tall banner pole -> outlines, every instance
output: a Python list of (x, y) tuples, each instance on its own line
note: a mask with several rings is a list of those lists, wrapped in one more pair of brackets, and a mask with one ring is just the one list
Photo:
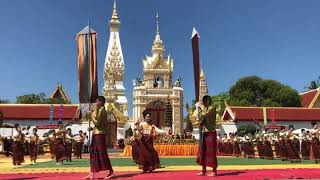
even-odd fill
[[(199, 46), (198, 42), (199, 38), (199, 35), (195, 27), (193, 27), (192, 38), (191, 36), (192, 46), (193, 58), (194, 76), (195, 95), (195, 99), (197, 103), (199, 102), (199, 98), (200, 82), (200, 75), (199, 50)], [(200, 151), (200, 157), (202, 157), (203, 151), (203, 127), (200, 123), (199, 128), (199, 133)], [(200, 110), (198, 109), (199, 112), (198, 113), (200, 116)], [(198, 118), (200, 118), (199, 115)]]
[(200, 78), (200, 71), (199, 50), (199, 46), (198, 42), (199, 36), (197, 31), (194, 27), (193, 29), (192, 36), (192, 46), (193, 58), (194, 76), (195, 94), (196, 103), (197, 102), (199, 102), (199, 98)]
[[(90, 72), (89, 70), (90, 76), (90, 82), (89, 80), (90, 86), (88, 99), (89, 105), (89, 113), (91, 110), (91, 101), (92, 85), (92, 78), (91, 69), (92, 71), (91, 65), (92, 67), (91, 58), (92, 58), (91, 55), (91, 48), (90, 43), (91, 39), (90, 35), (91, 37), (90, 30), (90, 21), (88, 21), (88, 58), (90, 65)], [(91, 114), (90, 112), (89, 123), (89, 127), (91, 127)], [(91, 132), (89, 132), (89, 141), (91, 145)]]

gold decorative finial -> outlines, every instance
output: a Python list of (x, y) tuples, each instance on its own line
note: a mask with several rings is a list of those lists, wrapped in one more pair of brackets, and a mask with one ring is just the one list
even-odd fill
[(204, 71), (202, 67), (201, 68), (200, 77), (201, 77), (205, 78)]
[(159, 34), (159, 20), (160, 20), (158, 12), (157, 12), (156, 16), (157, 30), (157, 34)]
[(111, 19), (109, 22), (110, 30), (112, 32), (117, 32), (119, 31), (120, 21), (117, 14), (116, 4), (116, 0), (114, 0), (113, 11)]
[(116, 0), (114, 0), (113, 11), (111, 19), (114, 20), (118, 20), (117, 12), (116, 7)]
[(164, 52), (164, 48), (163, 43), (160, 36), (159, 25), (159, 15), (157, 12), (156, 17), (157, 30), (155, 40), (154, 40), (152, 48), (152, 52), (155, 53), (162, 54)]
[(200, 69), (201, 67), (200, 73), (200, 77), (205, 77), (204, 73), (202, 60), (200, 58)]

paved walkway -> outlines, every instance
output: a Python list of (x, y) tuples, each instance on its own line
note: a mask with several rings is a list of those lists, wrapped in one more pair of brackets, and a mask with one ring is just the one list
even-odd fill
[[(309, 179), (320, 179), (320, 164), (287, 164), (265, 165), (224, 165), (220, 164), (218, 170), (219, 175), (216, 179), (243, 179), (247, 180), (254, 179), (302, 179), (300, 178)], [(29, 165), (29, 159), (26, 155), (25, 160), (27, 161), (20, 167), (14, 167), (12, 164), (12, 159), (7, 157), (0, 157), (0, 179), (14, 180), (15, 179), (37, 179), (52, 180), (62, 178), (70, 180), (80, 179), (86, 175), (89, 171), (89, 167), (69, 167), (66, 165), (62, 165), (58, 167), (28, 168), (24, 167)], [(150, 179), (166, 179), (174, 177), (175, 180), (186, 179), (198, 180), (199, 179), (209, 179), (209, 177), (201, 177), (195, 175), (201, 170), (201, 166), (167, 166), (164, 168), (156, 170), (156, 172), (151, 174), (140, 174), (141, 170), (138, 170), (138, 166), (113, 166), (118, 176), (114, 179), (135, 179), (139, 180)], [(37, 162), (46, 162), (51, 161), (48, 155), (40, 156)], [(111, 158), (119, 158), (118, 154), (110, 154)], [(103, 178), (106, 174), (104, 172), (99, 174), (99, 177)], [(182, 158), (180, 157), (171, 157), (174, 158)]]
[[(320, 171), (317, 169), (289, 169), (285, 170), (279, 169), (274, 169), (272, 170), (224, 170), (218, 171), (219, 175), (213, 179), (223, 180), (246, 179), (244, 180), (275, 179), (320, 179)], [(184, 180), (190, 179), (195, 180), (208, 179), (212, 179), (212, 177), (204, 176), (197, 176), (198, 171), (167, 171), (161, 170), (153, 173), (143, 174), (136, 172), (115, 172), (117, 173), (114, 179), (124, 179), (147, 180), (163, 180), (167, 179)], [(12, 180), (21, 179), (32, 179), (51, 180), (55, 180), (61, 178), (71, 180), (77, 180), (82, 178), (88, 174), (86, 173), (37, 173), (33, 174), (1, 174), (0, 179)], [(106, 173), (99, 173), (96, 177), (100, 179), (106, 176)]]
[[(21, 167), (17, 167), (13, 166), (11, 158), (0, 158), (0, 174), (29, 173), (41, 173), (41, 172), (45, 173), (50, 172), (54, 173), (73, 172), (89, 172), (89, 167), (69, 167), (65, 165), (62, 165), (58, 167), (33, 168), (25, 168), (25, 166), (29, 165), (28, 158), (25, 158), (26, 162)], [(302, 169), (300, 168), (309, 169), (320, 169), (320, 164), (283, 164), (285, 165), (279, 164), (274, 165), (219, 165), (218, 170), (246, 170), (269, 169)], [(173, 171), (194, 170), (201, 170), (201, 166), (168, 166), (159, 170), (164, 171)], [(140, 171), (137, 166), (113, 166), (114, 170), (118, 172), (131, 172)], [(40, 156), (37, 162), (43, 162), (52, 161), (47, 156)]]

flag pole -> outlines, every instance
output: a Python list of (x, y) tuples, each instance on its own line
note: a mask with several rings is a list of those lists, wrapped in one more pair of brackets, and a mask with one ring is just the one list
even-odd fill
[[(195, 99), (197, 103), (201, 100), (199, 98), (200, 86), (200, 77), (199, 56), (199, 47), (198, 43), (199, 35), (195, 28), (196, 27), (193, 27), (192, 38), (191, 36), (192, 46), (193, 62), (194, 72), (194, 76), (195, 94)], [(200, 157), (202, 157), (203, 151), (203, 127), (200, 123), (199, 128), (199, 139), (200, 153)], [(198, 109), (198, 119), (200, 122), (200, 111), (202, 110)]]
[[(88, 60), (90, 64), (91, 60), (90, 62), (91, 58), (91, 52), (90, 50), (91, 48), (90, 43), (91, 39), (90, 35), (91, 37), (90, 28), (90, 20), (88, 20)], [(92, 91), (91, 93), (92, 90), (91, 81), (89, 81), (90, 85), (90, 92), (88, 97), (90, 117), (89, 115), (89, 129), (91, 126), (91, 108), (90, 110), (91, 106), (91, 95)], [(89, 137), (88, 139), (91, 145), (91, 132), (89, 132)], [(91, 71), (88, 72), (91, 73)], [(91, 70), (91, 65), (90, 68)]]

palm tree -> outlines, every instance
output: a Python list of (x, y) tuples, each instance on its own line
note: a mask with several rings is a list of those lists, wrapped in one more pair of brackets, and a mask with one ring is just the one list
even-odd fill
[(305, 89), (310, 90), (316, 89), (320, 87), (320, 77), (319, 75), (317, 80), (315, 80), (311, 81), (309, 85), (310, 86), (306, 86)]

